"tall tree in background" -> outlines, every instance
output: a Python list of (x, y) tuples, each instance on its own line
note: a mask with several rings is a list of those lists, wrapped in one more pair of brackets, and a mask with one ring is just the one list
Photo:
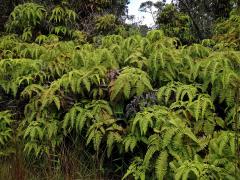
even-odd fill
[(193, 24), (194, 32), (196, 32), (197, 37), (201, 40), (202, 39), (211, 37), (212, 33), (211, 29), (216, 20), (224, 18), (224, 19), (229, 17), (229, 14), (233, 8), (235, 3), (233, 0), (175, 0), (174, 2), (179, 10), (184, 13), (188, 14), (189, 18), (190, 17)]
[(166, 4), (168, 5), (164, 6), (162, 10), (158, 12), (157, 20), (156, 22), (159, 28), (161, 28), (167, 36), (173, 37), (177, 37), (183, 44), (188, 44), (196, 41), (196, 40), (193, 35), (192, 28), (192, 23), (190, 17), (186, 14), (181, 12), (172, 4)]
[(151, 15), (153, 20), (156, 25), (157, 21), (157, 16), (159, 13), (160, 12), (161, 12), (166, 4), (166, 0), (162, 0), (164, 1), (159, 1), (155, 3), (151, 1), (147, 1), (142, 3), (141, 4), (139, 8), (139, 11), (143, 12), (148, 13)]
[(174, 3), (168, 4), (167, 5), (166, 0), (161, 0), (163, 1), (158, 1), (154, 3), (155, 2), (149, 1), (143, 2), (140, 6), (139, 10), (143, 12), (150, 13), (155, 23), (156, 27), (162, 29), (167, 36), (179, 38), (182, 43), (187, 44), (191, 43), (195, 41), (196, 41), (193, 35), (192, 28), (192, 22), (190, 17), (185, 13), (180, 11)]
[[(228, 19), (231, 11), (237, 6), (240, 7), (240, 0), (172, 0), (171, 6), (167, 5), (165, 0), (160, 0), (154, 4), (152, 1), (147, 1), (141, 4), (140, 9), (141, 11), (148, 12), (154, 15), (156, 25), (160, 28), (164, 28), (166, 32), (166, 26), (170, 35), (178, 37), (185, 42), (191, 39), (190, 44), (192, 40), (192, 34), (195, 38), (195, 40), (200, 41), (200, 40), (212, 37), (213, 33), (213, 27), (217, 21), (222, 20)], [(152, 9), (153, 7), (157, 9), (154, 12)]]

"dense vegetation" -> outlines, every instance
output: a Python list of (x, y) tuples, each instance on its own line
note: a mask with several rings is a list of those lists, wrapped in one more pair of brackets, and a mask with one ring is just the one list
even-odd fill
[[(164, 23), (165, 13), (158, 17), (158, 22), (162, 22), (162, 29), (149, 31), (146, 36), (127, 26), (113, 13), (97, 16), (91, 24), (95, 25), (91, 31), (80, 31), (78, 26), (79, 14), (70, 8), (70, 4), (63, 2), (48, 8), (42, 4), (28, 3), (17, 5), (6, 23), (6, 31), (0, 38), (0, 179), (147, 179), (197, 179), (201, 180), (214, 179), (232, 180), (239, 179), (240, 169), (239, 163), (240, 95), (240, 51), (239, 30), (240, 22), (239, 9), (232, 10), (226, 20), (222, 20), (215, 24), (212, 37), (201, 41), (190, 35), (192, 21), (182, 12), (178, 12), (173, 5), (166, 5), (164, 12), (173, 12), (173, 20)], [(181, 35), (177, 38), (172, 37), (176, 34)]]

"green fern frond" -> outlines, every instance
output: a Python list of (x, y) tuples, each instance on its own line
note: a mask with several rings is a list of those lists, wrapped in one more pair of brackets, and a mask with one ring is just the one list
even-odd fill
[(161, 87), (158, 91), (157, 96), (160, 103), (162, 103), (162, 102), (167, 105), (171, 102), (177, 101), (175, 102), (182, 101), (180, 102), (186, 101), (191, 102), (196, 98), (198, 91), (198, 85), (188, 85), (180, 83), (170, 83), (165, 86)]
[(132, 135), (129, 135), (125, 138), (124, 138), (123, 142), (125, 150), (125, 152), (129, 152), (129, 151), (133, 152), (134, 148), (135, 149), (137, 145), (137, 143), (139, 140), (136, 136)]
[(2, 147), (1, 153), (5, 153), (4, 152), (5, 147), (9, 141), (13, 138), (13, 131), (12, 127), (11, 127), (14, 121), (13, 121), (12, 117), (13, 115), (8, 111), (0, 111), (0, 147)]
[(145, 180), (146, 176), (145, 173), (146, 169), (143, 165), (143, 160), (139, 157), (135, 157), (134, 161), (132, 162), (127, 171), (124, 175), (122, 179), (123, 180), (127, 178), (127, 177), (131, 175), (135, 178), (133, 179), (139, 180), (137, 179), (144, 180)]
[[(139, 96), (144, 92), (151, 90), (152, 90), (152, 87), (148, 76), (144, 71), (140, 70), (141, 69), (127, 67), (127, 68), (124, 69), (115, 81), (111, 83), (110, 88), (110, 93), (111, 93), (110, 97), (112, 101), (120, 97), (123, 92), (125, 96), (125, 98), (129, 98), (128, 96), (130, 93), (130, 97), (132, 97), (135, 93), (138, 97)], [(129, 84), (131, 89), (130, 91), (132, 91), (129, 93)]]
[(156, 165), (155, 167), (156, 171), (157, 179), (162, 180), (163, 180), (166, 174), (167, 174), (168, 164), (168, 155), (167, 151), (165, 151), (161, 152), (161, 153), (156, 161)]

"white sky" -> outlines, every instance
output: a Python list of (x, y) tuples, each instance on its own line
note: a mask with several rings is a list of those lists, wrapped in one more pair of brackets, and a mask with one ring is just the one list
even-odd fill
[[(143, 21), (142, 22), (141, 24), (150, 26), (154, 25), (154, 22), (152, 16), (148, 13), (140, 12), (139, 9), (140, 5), (142, 2), (146, 2), (148, 0), (130, 0), (130, 3), (128, 7), (128, 14), (130, 15), (134, 15), (135, 17), (135, 22)], [(152, 0), (152, 2), (156, 2), (160, 0)], [(168, 3), (172, 2), (170, 1), (172, 0), (167, 0)]]

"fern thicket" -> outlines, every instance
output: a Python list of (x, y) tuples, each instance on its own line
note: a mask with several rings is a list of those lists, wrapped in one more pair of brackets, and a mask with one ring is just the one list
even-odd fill
[(14, 153), (14, 149), (12, 147), (11, 143), (13, 143), (14, 134), (13, 129), (13, 124), (14, 120), (13, 119), (13, 115), (8, 111), (1, 111), (0, 114), (0, 146), (1, 148), (0, 153), (0, 157), (8, 156), (13, 153)]
[(218, 44), (214, 46), (217, 46), (217, 48), (221, 48), (222, 49), (226, 47), (229, 48), (239, 50), (239, 38), (238, 40), (239, 32), (239, 26), (240, 18), (239, 9), (237, 8), (230, 13), (230, 18), (224, 21), (219, 22), (216, 26), (214, 30), (214, 34), (215, 32), (213, 39), (218, 42)]
[[(47, 42), (51, 39), (55, 39), (52, 35), (55, 35), (55, 38), (62, 38), (79, 39), (76, 41), (81, 42), (84, 38), (84, 34), (77, 30), (76, 25), (77, 16), (76, 12), (72, 10), (65, 6), (64, 2), (61, 2), (60, 4), (50, 8), (40, 4), (32, 3), (26, 3), (16, 6), (10, 15), (8, 20), (6, 24), (6, 29), (8, 32), (15, 33), (19, 34), (21, 38), (25, 41), (30, 41), (34, 40), (39, 43)], [(41, 31), (38, 29), (42, 29), (42, 33)]]
[[(81, 153), (76, 142), (85, 144), (84, 150), (90, 153), (105, 166), (109, 161), (116, 165), (114, 158), (127, 164), (128, 168), (124, 166), (116, 168), (116, 172), (121, 168), (127, 173), (122, 176), (124, 180), (129, 176), (138, 179), (234, 179), (234, 172), (239, 172), (239, 167), (235, 166), (237, 157), (236, 153), (235, 120), (239, 111), (236, 96), (240, 83), (240, 52), (227, 48), (221, 49), (211, 45), (206, 40), (202, 45), (196, 44), (186, 47), (181, 45), (177, 39), (164, 36), (163, 32), (158, 30), (150, 31), (145, 37), (134, 35), (125, 38), (120, 35), (115, 35), (96, 37), (92, 44), (85, 43), (75, 40), (62, 42), (60, 37), (69, 32), (60, 25), (70, 23), (76, 20), (74, 12), (61, 6), (56, 6), (48, 16), (42, 6), (28, 4), (23, 7), (16, 8), (9, 21), (9, 30), (18, 26), (18, 15), (36, 17), (28, 26), (21, 22), (24, 28), (37, 26), (47, 16), (54, 25), (50, 35), (40, 35), (30, 43), (14, 35), (3, 36), (0, 40), (0, 139), (1, 155), (11, 155), (7, 149), (7, 144), (11, 141), (14, 131), (21, 140), (22, 150), (29, 157), (35, 156), (40, 160), (49, 159), (53, 161), (60, 160), (62, 156), (60, 150), (63, 147), (76, 150)], [(33, 29), (20, 29), (23, 37), (28, 36), (28, 31)], [(35, 6), (25, 15), (21, 8), (29, 8)], [(99, 28), (109, 28), (101, 24), (101, 19), (98, 19)], [(13, 119), (18, 119), (16, 125), (12, 127)], [(13, 106), (19, 107), (16, 116)]]

